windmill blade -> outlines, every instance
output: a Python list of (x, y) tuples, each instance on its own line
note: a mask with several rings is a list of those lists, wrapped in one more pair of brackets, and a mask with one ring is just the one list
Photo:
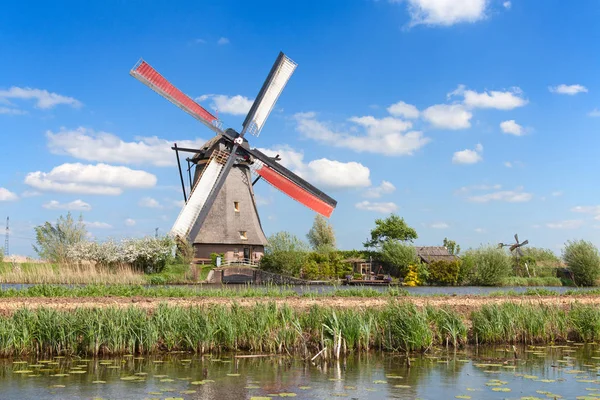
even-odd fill
[(191, 98), (178, 89), (167, 80), (145, 61), (140, 60), (129, 73), (131, 75), (174, 104), (192, 116), (217, 133), (222, 133), (218, 126), (219, 122), (217, 118), (197, 103)]
[(516, 234), (515, 233), (514, 237), (516, 241), (517, 245), (519, 242), (518, 235)]
[(194, 241), (195, 235), (190, 234), (195, 222), (206, 203), (209, 195), (223, 169), (222, 161), (217, 157), (212, 157), (203, 170), (193, 189), (187, 202), (182, 209), (171, 230), (171, 234), (181, 238), (189, 238)]
[(282, 52), (280, 52), (270, 72), (243, 123), (243, 128), (241, 135), (243, 136), (247, 131), (257, 137), (277, 100), (295, 69), (297, 64), (289, 58)]
[(518, 244), (514, 244), (512, 245), (511, 245), (509, 249), (511, 252), (515, 250), (515, 249), (519, 247), (519, 245)]
[(253, 165), (253, 171), (272, 185), (290, 197), (318, 213), (326, 217), (330, 217), (337, 204), (336, 201), (291, 171), (279, 164), (263, 153), (256, 149), (252, 149), (247, 152), (256, 159)]
[(528, 244), (529, 243), (528, 240), (523, 241), (525, 242), (520, 243), (520, 246), (523, 246)]

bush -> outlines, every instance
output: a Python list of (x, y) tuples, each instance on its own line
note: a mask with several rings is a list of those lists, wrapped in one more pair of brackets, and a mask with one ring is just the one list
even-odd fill
[(302, 268), (308, 260), (309, 253), (307, 244), (302, 241), (292, 234), (285, 232), (280, 232), (269, 237), (267, 246), (265, 249), (265, 253), (260, 262), (260, 267), (267, 271), (284, 274), (297, 277), (299, 276)]
[(472, 263), (469, 282), (475, 285), (490, 286), (496, 286), (500, 284), (504, 278), (508, 276), (512, 268), (510, 257), (505, 250), (489, 246), (467, 251), (466, 258), (468, 263)]
[(380, 259), (385, 263), (397, 269), (400, 276), (406, 276), (409, 270), (409, 266), (415, 264), (417, 261), (417, 254), (413, 245), (406, 245), (396, 241), (385, 241), (382, 246)]
[(459, 260), (451, 261), (440, 260), (431, 262), (428, 267), (429, 276), (428, 277), (428, 282), (433, 285), (448, 286), (456, 285), (458, 282), (460, 271), (460, 264)]
[(600, 275), (600, 256), (596, 247), (590, 242), (581, 240), (579, 241), (568, 241), (563, 251), (563, 259), (573, 274), (576, 285), (589, 286), (593, 286)]

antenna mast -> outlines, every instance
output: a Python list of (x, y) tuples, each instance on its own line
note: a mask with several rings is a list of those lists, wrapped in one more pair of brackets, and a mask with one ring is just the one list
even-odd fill
[(9, 218), (7, 215), (6, 224), (5, 238), (4, 251), (4, 256), (9, 256)]

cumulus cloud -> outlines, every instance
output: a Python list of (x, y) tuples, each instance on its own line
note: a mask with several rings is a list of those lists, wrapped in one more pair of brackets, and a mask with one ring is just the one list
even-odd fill
[(218, 45), (225, 45), (230, 43), (230, 40), (228, 38), (224, 37), (220, 37), (217, 42)]
[(88, 228), (95, 229), (93, 228), (100, 229), (108, 229), (112, 228), (112, 225), (109, 224), (104, 222), (97, 222), (84, 221), (84, 225)]
[[(88, 161), (109, 162), (124, 164), (164, 166), (172, 166), (176, 164), (176, 159), (171, 148), (173, 141), (151, 137), (139, 137), (134, 141), (128, 142), (111, 133), (94, 131), (83, 127), (70, 130), (62, 128), (58, 132), (46, 131), (49, 151), (54, 154), (67, 155)], [(185, 140), (176, 141), (179, 147), (198, 148), (204, 144), (205, 140), (201, 139)]]
[(513, 166), (512, 162), (508, 161), (507, 161), (503, 163), (504, 166), (508, 168), (512, 168)]
[(258, 149), (269, 156), (274, 156), (278, 154), (281, 158), (281, 164), (312, 184), (318, 187), (330, 189), (342, 189), (363, 188), (371, 185), (369, 168), (357, 162), (341, 162), (324, 158), (304, 163), (304, 153), (296, 151), (287, 146), (280, 146), (269, 149)]
[(124, 223), (125, 225), (131, 227), (136, 225), (136, 221), (134, 219), (128, 218), (124, 221)]
[(143, 197), (138, 203), (139, 206), (149, 208), (153, 208), (157, 209), (162, 208), (162, 206), (156, 199), (149, 197)]
[(530, 201), (534, 196), (530, 193), (524, 192), (522, 187), (519, 187), (514, 190), (503, 190), (477, 195), (469, 196), (467, 201), (478, 203), (485, 203), (495, 201), (514, 203), (526, 202)]
[(359, 152), (367, 152), (392, 156), (399, 155), (410, 155), (431, 141), (420, 131), (407, 131), (412, 127), (412, 123), (391, 117), (377, 118), (371, 116), (353, 117), (348, 120), (356, 126), (352, 128), (362, 128), (365, 134), (361, 135), (352, 133), (335, 131), (326, 124), (316, 119), (316, 114), (312, 112), (306, 113), (297, 113), (294, 117), (297, 123), (296, 129), (305, 137), (337, 147), (347, 148)]
[(246, 115), (250, 109), (254, 101), (253, 99), (240, 95), (229, 96), (220, 94), (206, 94), (196, 98), (196, 101), (201, 102), (211, 100), (210, 107), (217, 110), (220, 113), (235, 115)]
[(355, 207), (360, 210), (370, 211), (382, 213), (386, 214), (394, 212), (398, 210), (398, 208), (396, 204), (392, 202), (371, 202), (366, 200), (355, 204)]
[(458, 96), (462, 96), (464, 106), (471, 108), (477, 108), (505, 110), (509, 110), (524, 106), (528, 103), (528, 100), (524, 99), (522, 90), (518, 87), (514, 87), (509, 90), (501, 91), (485, 91), (480, 93), (473, 90), (466, 89), (466, 85), (459, 85), (454, 91), (448, 94), (448, 97)]
[(443, 222), (437, 222), (432, 224), (431, 223), (430, 227), (436, 229), (445, 229), (449, 228), (449, 225), (447, 223)]
[(27, 112), (23, 110), (17, 109), (19, 108), (4, 107), (0, 107), (0, 115), (22, 115), (27, 114)]
[[(459, 23), (472, 23), (484, 19), (486, 15), (487, 0), (407, 0), (409, 13), (411, 20), (409, 26), (423, 25), (436, 26), (450, 26)], [(401, 3), (401, 0), (389, 0), (394, 3)]]
[(589, 214), (600, 215), (600, 205), (596, 205), (598, 206), (576, 206), (572, 208), (571, 209), (572, 212), (584, 213)]
[(107, 195), (120, 195), (125, 188), (139, 189), (154, 187), (157, 180), (156, 176), (145, 171), (135, 170), (121, 166), (113, 166), (105, 164), (87, 165), (79, 163), (65, 163), (54, 168), (49, 172), (38, 171), (27, 174), (24, 183), (38, 190), (71, 193)]
[(472, 113), (459, 104), (454, 104), (450, 105), (446, 104), (438, 104), (429, 107), (422, 112), (422, 117), (436, 128), (456, 130), (469, 128), (471, 126), (470, 121), (472, 117)]
[(557, 86), (550, 86), (549, 89), (550, 92), (558, 94), (573, 95), (580, 93), (585, 93), (589, 91), (585, 86), (578, 84), (569, 85), (561, 84)]
[(409, 119), (414, 119), (419, 117), (419, 111), (414, 105), (408, 104), (402, 101), (396, 103), (391, 105), (387, 109), (388, 113), (395, 117), (401, 117)]
[(513, 120), (508, 120), (500, 123), (500, 127), (501, 129), (504, 133), (513, 135), (517, 136), (521, 136), (525, 134), (525, 132), (524, 128)]
[(552, 229), (575, 229), (579, 228), (584, 224), (584, 220), (563, 220), (565, 221), (551, 222), (546, 224), (546, 227)]
[(394, 185), (390, 182), (384, 180), (379, 186), (370, 188), (362, 194), (363, 196), (369, 198), (379, 198), (386, 194), (393, 193), (396, 189)]
[(68, 105), (75, 108), (81, 107), (82, 103), (75, 98), (61, 95), (46, 90), (29, 88), (12, 87), (7, 90), (0, 90), (0, 100), (8, 100), (13, 99), (28, 100), (32, 99), (36, 101), (36, 107), (42, 109), (49, 109), (62, 104)]
[(504, 2), (503, 3), (503, 7), (506, 9), (510, 9), (512, 5), (511, 1), (506, 1)]
[(56, 210), (63, 209), (61, 210), (80, 211), (88, 211), (92, 209), (91, 205), (79, 199), (68, 203), (61, 203), (58, 201), (52, 200), (47, 203), (43, 204), (42, 207), (48, 209)]
[(1, 187), (0, 188), (0, 201), (15, 201), (19, 199), (18, 195), (12, 192), (5, 188)]
[(482, 161), (483, 159), (481, 155), (483, 148), (482, 144), (477, 144), (474, 150), (469, 149), (461, 150), (463, 151), (458, 151), (453, 154), (452, 162), (455, 164), (474, 164)]

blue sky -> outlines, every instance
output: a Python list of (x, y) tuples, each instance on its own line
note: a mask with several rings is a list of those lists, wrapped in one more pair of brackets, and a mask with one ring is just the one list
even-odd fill
[[(339, 201), (331, 219), (341, 248), (360, 248), (375, 220), (395, 211), (419, 232), (418, 245), (438, 245), (446, 236), (459, 242), (464, 248), (510, 240), (515, 231), (535, 245), (559, 251), (566, 240), (584, 238), (600, 245), (600, 191), (593, 182), (598, 162), (600, 114), (600, 53), (593, 51), (600, 38), (600, 4), (596, 1), (557, 1), (432, 0), (358, 1), (152, 2), (14, 2), (4, 5), (0, 18), (0, 217), (11, 219), (11, 253), (32, 255), (33, 227), (67, 212), (82, 214), (92, 235), (99, 240), (168, 232), (179, 211), (182, 197), (171, 144), (198, 145), (212, 136), (212, 132), (129, 76), (128, 72), (141, 56), (178, 87), (218, 115), (226, 125), (238, 129), (280, 49), (299, 64), (259, 137), (249, 139), (252, 146), (281, 153), (282, 162)], [(312, 224), (314, 213), (263, 183), (255, 185), (265, 234), (286, 230), (303, 237)]]

